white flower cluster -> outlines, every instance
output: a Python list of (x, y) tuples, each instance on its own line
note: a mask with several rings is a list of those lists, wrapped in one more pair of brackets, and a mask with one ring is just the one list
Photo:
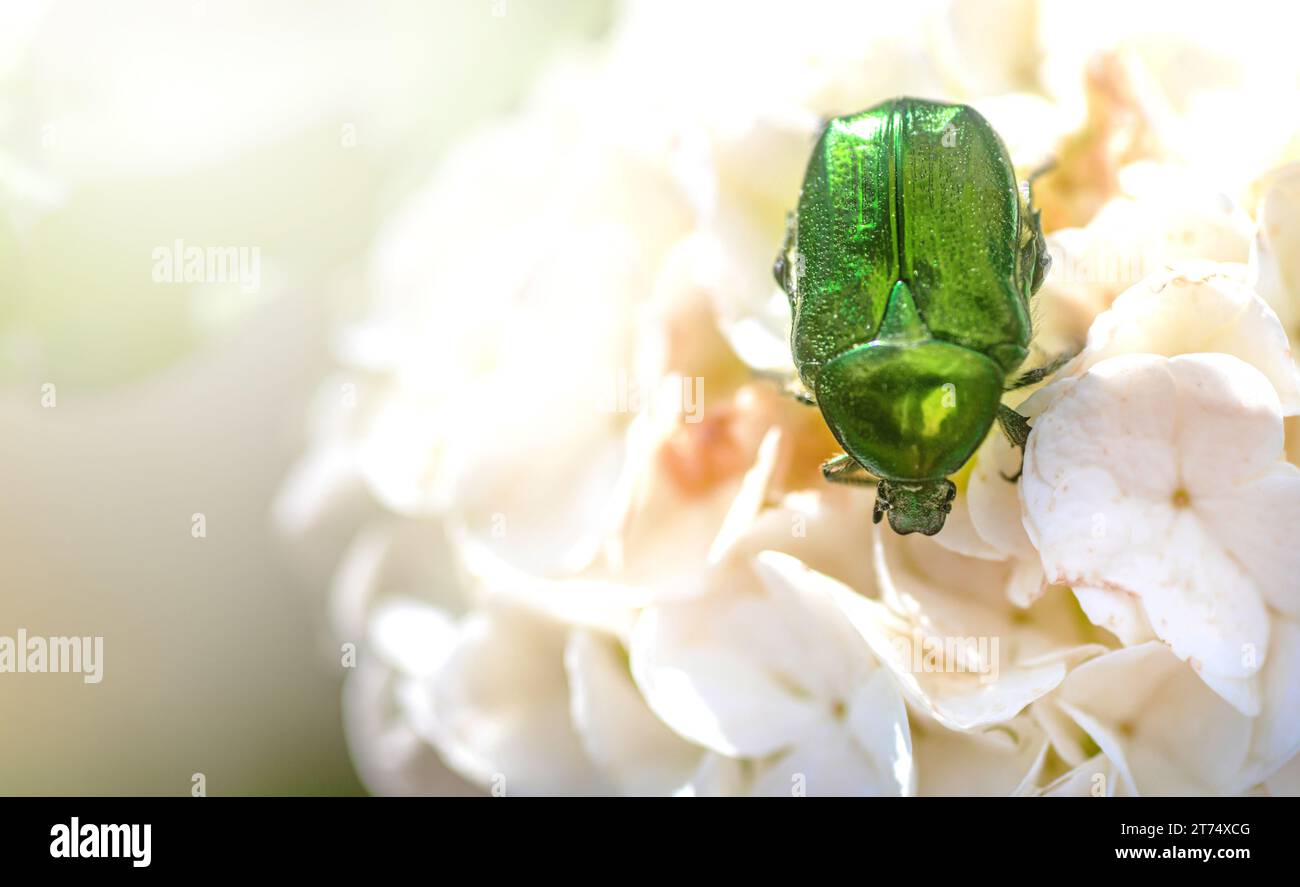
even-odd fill
[[(724, 5), (631, 4), (605, 51), (558, 65), (517, 118), (466, 142), (383, 236), (374, 256), (374, 312), (342, 339), (347, 371), (324, 387), (316, 443), (284, 491), (280, 518), (326, 556), (350, 533), (332, 588), (335, 631), (363, 653), (344, 697), (349, 736), (363, 776), (375, 792), (447, 791), (445, 765), (478, 788), (499, 793), (770, 794), (1300, 794), (1300, 469), (1296, 468), (1300, 375), (1287, 341), (1300, 332), (1300, 132), (1291, 113), (1299, 84), (1292, 51), (1198, 17), (1196, 10), (957, 0), (939, 4)], [(817, 466), (837, 449), (818, 412), (786, 397), (763, 374), (788, 369), (789, 310), (769, 271), (820, 120), (903, 93), (973, 103), (1005, 137), (1023, 176), (1051, 155), (1057, 166), (1035, 186), (1057, 263), (1038, 299), (1039, 361), (1073, 346), (1079, 355), (1018, 406), (1034, 426), (1022, 459), (996, 430), (960, 475), (954, 510), (940, 535), (900, 537), (871, 523), (872, 492), (825, 485)]]

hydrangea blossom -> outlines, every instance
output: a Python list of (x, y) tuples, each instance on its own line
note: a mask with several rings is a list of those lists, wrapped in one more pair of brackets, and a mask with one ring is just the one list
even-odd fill
[[(371, 314), (339, 336), (345, 371), (322, 390), (351, 386), (352, 402), (323, 397), (316, 444), (287, 488), (278, 514), (326, 562), (341, 548), (330, 598), (335, 632), (363, 649), (344, 696), (349, 735), (361, 773), (374, 791), (681, 794), (1091, 794), (1295, 792), (1300, 730), (1300, 563), (1287, 534), (1300, 518), (1300, 470), (1287, 459), (1286, 422), (1300, 414), (1300, 379), (1290, 345), (1300, 313), (1296, 268), (1295, 126), (1269, 114), (1246, 152), (1216, 138), (1222, 108), (1287, 95), (1288, 72), (1245, 55), (1224, 66), (1183, 11), (1123, 16), (1010, 0), (917, 5), (904, 27), (867, 40), (874, 4), (789, 9), (752, 3), (694, 9), (684, 32), (673, 4), (630, 3), (603, 54), (560, 62), (519, 116), (468, 141), (385, 232), (374, 252)], [(819, 119), (906, 92), (975, 103), (1007, 138), (1022, 176), (1051, 156), (1057, 165), (1035, 185), (1059, 264), (1040, 295), (1037, 362), (1082, 348), (1043, 388), (1007, 397), (1034, 425), (1023, 455), (995, 431), (959, 475), (952, 515), (938, 537), (897, 537), (871, 523), (870, 493), (824, 484), (818, 466), (836, 447), (817, 411), (783, 397), (767, 377), (789, 371), (789, 308), (769, 272)], [(1147, 38), (1143, 16), (1154, 15), (1178, 53)], [(525, 142), (535, 162), (513, 162)]]
[(1281, 409), (1275, 389), (1260, 372), (1230, 355), (1196, 354), (1170, 358), (1138, 353), (1102, 360), (1081, 376), (1058, 383), (1027, 447), (1021, 488), (1025, 506), (1025, 524), (1051, 582), (1073, 586), (1089, 616), (1131, 644), (1148, 635), (1161, 638), (1207, 682), (1246, 715), (1259, 715), (1262, 691), (1256, 679), (1270, 654), (1270, 610), (1291, 619), (1300, 607), (1300, 590), (1294, 582), (1300, 555), (1287, 533), (1300, 514), (1300, 469), (1284, 460)]

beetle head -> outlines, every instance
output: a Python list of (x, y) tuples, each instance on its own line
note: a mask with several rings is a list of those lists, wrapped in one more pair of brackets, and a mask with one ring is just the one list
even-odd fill
[(877, 497), (873, 518), (877, 524), (883, 515), (888, 514), (890, 527), (897, 533), (903, 535), (918, 532), (927, 535), (934, 535), (942, 529), (956, 493), (955, 484), (944, 478), (927, 480), (905, 481), (880, 479), (877, 486)]

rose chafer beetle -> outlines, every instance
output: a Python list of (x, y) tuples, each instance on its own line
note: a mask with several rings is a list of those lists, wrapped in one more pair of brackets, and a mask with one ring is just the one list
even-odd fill
[(831, 481), (877, 485), (874, 521), (886, 514), (895, 532), (934, 534), (941, 530), (957, 489), (949, 478), (967, 462), (996, 420), (1014, 444), (1023, 448), (1030, 428), (1025, 418), (1001, 403), (1003, 391), (1042, 380), (1057, 364), (1031, 371), (1008, 383), (1027, 356), (1032, 333), (1030, 298), (1041, 284), (1051, 262), (1027, 184), (1022, 192), (1005, 146), (987, 121), (970, 106), (896, 97), (866, 111), (830, 120), (816, 143), (774, 272), (791, 303), (795, 394), (817, 406), (845, 453), (824, 463), (823, 474)]

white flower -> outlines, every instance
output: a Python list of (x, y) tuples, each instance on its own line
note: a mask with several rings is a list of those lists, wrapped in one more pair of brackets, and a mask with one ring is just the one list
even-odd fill
[(1251, 261), (1257, 290), (1275, 311), (1284, 327), (1294, 339), (1300, 332), (1300, 163), (1292, 163), (1269, 177), (1269, 185), (1259, 205), (1258, 214), (1259, 228), (1252, 246)]
[[(817, 3), (795, 15), (781, 4), (628, 3), (605, 56), (556, 66), (516, 120), (469, 141), (381, 238), (371, 268), (376, 307), (341, 340), (356, 403), (324, 412), (317, 449), (281, 509), (297, 525), (342, 533), (315, 513), (323, 503), (354, 500), (358, 475), (375, 498), (335, 577), (334, 624), (344, 638), (365, 638), (362, 664), (348, 683), (349, 734), (368, 784), (380, 791), (433, 790), (448, 780), (431, 765), (431, 750), (472, 785), (509, 794), (1106, 794), (1283, 789), (1300, 740), (1300, 602), (1295, 596), (1298, 469), (1283, 461), (1282, 416), (1300, 413), (1300, 377), (1288, 348), (1291, 193), (1278, 183), (1264, 196), (1258, 233), (1244, 210), (1254, 199), (1241, 187), (1287, 151), (1280, 114), (1240, 165), (1194, 138), (1243, 84), (1278, 92), (1254, 63), (1188, 81), (1186, 65), (1212, 62), (1216, 54), (1180, 36), (1171, 55), (1138, 27), (1104, 35), (1089, 18), (1027, 0), (958, 2), (921, 3), (877, 30), (884, 3)], [(838, 448), (817, 411), (783, 398), (748, 368), (789, 373), (789, 307), (770, 270), (822, 116), (852, 112), (899, 93), (974, 102), (1006, 137), (1021, 176), (1049, 154), (1059, 161), (1037, 195), (1059, 259), (1040, 298), (1039, 358), (1088, 344), (1050, 385), (1015, 405), (1034, 421), (1019, 484), (1020, 455), (995, 431), (956, 480), (960, 492), (942, 535), (899, 537), (871, 525), (871, 492), (826, 485), (818, 465)], [(657, 408), (657, 392), (686, 384), (696, 410)]]
[(1225, 195), (1212, 191), (1190, 169), (1144, 161), (1124, 168), (1118, 175), (1119, 192), (1104, 204), (1084, 227), (1056, 230), (1047, 236), (1054, 264), (1036, 298), (1036, 343), (1052, 357), (1066, 350), (1083, 338), (1095, 316), (1109, 306), (1116, 296), (1172, 264), (1194, 259), (1224, 262), (1245, 262), (1254, 228), (1248, 214)]
[(954, 731), (929, 720), (919, 713), (910, 712), (913, 746), (918, 776), (918, 794), (924, 796), (1000, 796), (1034, 794), (1045, 768), (1051, 747), (1048, 735), (1032, 717), (1022, 716), (994, 725), (967, 732)]
[(1300, 796), (1300, 754), (1292, 758), (1289, 762), (1270, 777), (1265, 783), (1268, 794), (1272, 796)]
[[(1290, 698), (1277, 698), (1275, 713), (1287, 726), (1242, 714), (1205, 686), (1164, 644), (1153, 641), (1110, 652), (1078, 667), (1042, 706), (1057, 709), (1080, 726), (1102, 754), (1079, 765), (1059, 783), (1049, 787), (1047, 793), (1094, 793), (1099, 784), (1105, 794), (1240, 794), (1261, 781), (1294, 753), (1300, 734), (1294, 689), (1281, 690)], [(1286, 627), (1287, 672), (1295, 668), (1297, 629), (1293, 622)], [(1275, 744), (1279, 734), (1289, 734), (1287, 748)], [(1282, 671), (1278, 672), (1278, 684), (1287, 683)]]
[[(1167, 0), (1136, 5), (1120, 0), (1106, 0), (1083, 7), (1067, 3), (1040, 3), (1039, 38), (1050, 48), (1039, 70), (1046, 93), (1071, 108), (1081, 103), (1078, 72), (1101, 52), (1114, 53), (1131, 72), (1134, 91), (1163, 152), (1189, 165), (1214, 189), (1239, 197), (1258, 173), (1294, 157), (1296, 121), (1275, 111), (1294, 99), (1298, 67), (1286, 28), (1259, 27), (1272, 13), (1272, 7), (1261, 0), (1243, 0), (1229, 17), (1213, 4), (1190, 4)], [(1221, 124), (1227, 118), (1258, 120), (1246, 139), (1238, 128)]]
[(1028, 607), (1046, 591), (1047, 584), (1038, 555), (1023, 527), (1017, 484), (1009, 480), (1020, 471), (1021, 454), (998, 428), (994, 428), (976, 453), (955, 480), (958, 492), (943, 532), (933, 538), (936, 543), (952, 552), (974, 558), (1008, 562), (1004, 582), (1005, 596), (1019, 607)]
[(380, 611), (372, 623), (375, 640), (412, 679), (397, 694), (413, 724), (453, 768), (480, 785), (492, 788), (503, 783), (507, 794), (582, 794), (607, 792), (610, 787), (587, 757), (571, 721), (564, 655), (567, 632), (564, 626), (516, 607), (486, 607), (473, 611), (448, 635), (450, 627), (439, 622), (439, 631), (413, 631), (411, 612)]
[(753, 562), (740, 560), (714, 570), (708, 591), (691, 599), (652, 606), (642, 614), (632, 635), (632, 670), (651, 708), (681, 735), (725, 757), (764, 761), (750, 790), (760, 794), (911, 794), (914, 788), (909, 730), (903, 702), (889, 672), (881, 667), (827, 595), (788, 582), (787, 569), (795, 560), (772, 552)]
[(871, 582), (856, 589), (783, 555), (768, 552), (759, 559), (793, 586), (834, 600), (884, 667), (892, 672), (908, 703), (919, 794), (1030, 794), (1050, 777), (1049, 749), (1068, 760), (1081, 732), (1040, 710), (1037, 701), (1046, 698), (1077, 664), (1104, 652), (1099, 633), (1082, 624), (1072, 598), (1061, 588), (1025, 612), (1009, 603), (1002, 593), (1008, 566), (961, 557), (938, 548), (932, 538), (882, 535), (874, 541), (878, 588)]
[(1089, 616), (1131, 642), (1141, 638), (1142, 620), (1212, 687), (1246, 715), (1261, 711), (1261, 692), (1257, 676), (1270, 654), (1270, 610), (1292, 617), (1300, 613), (1300, 595), (1294, 579), (1300, 569), (1300, 550), (1289, 540), (1290, 529), (1300, 517), (1300, 470), (1283, 460), (1281, 408), (1276, 391), (1261, 372), (1230, 355), (1200, 354), (1168, 358), (1143, 354), (1103, 359), (1080, 377), (1063, 380), (1042, 393), (1049, 403), (1037, 417), (1027, 446), (1021, 487), (1027, 532), (1039, 551), (1049, 581), (1073, 586)]
[(1100, 315), (1089, 330), (1086, 347), (1063, 371), (1063, 375), (1078, 375), (1106, 358), (1120, 354), (1147, 353), (1168, 356), (1206, 352), (1229, 354), (1249, 363), (1266, 376), (1275, 389), (1285, 416), (1300, 414), (1300, 374), (1293, 360), (1288, 339), (1276, 313), (1247, 282), (1247, 269), (1240, 265), (1200, 261), (1184, 262), (1147, 278), (1116, 299), (1111, 309)]
[(1077, 632), (1068, 614), (1071, 605), (1063, 598), (1041, 603), (1028, 620), (1003, 595), (1006, 566), (954, 556), (927, 541), (879, 535), (875, 543), (875, 560), (881, 595), (878, 603), (840, 586), (828, 589), (879, 657), (895, 672), (909, 699), (949, 729), (972, 730), (1007, 721), (1058, 685), (1073, 663), (1103, 651)]
[(419, 791), (446, 784), (447, 778), (426, 760), (431, 750), (472, 785), (497, 794), (672, 794), (692, 784), (707, 761), (705, 751), (676, 735), (650, 711), (633, 683), (622, 644), (613, 634), (572, 627), (515, 602), (493, 597), (458, 620), (423, 602), (396, 599), (376, 607), (371, 616), (368, 650), (378, 655), (378, 661), (366, 661), (349, 683), (348, 729), (364, 764), (363, 774), (380, 786), (392, 784), (391, 769), (401, 767), (405, 791)]
[[(359, 756), (373, 785), (393, 783), (372, 749), (381, 743), (416, 790), (442, 777), (427, 767), (420, 750), (433, 749), (461, 776), (484, 789), (518, 794), (627, 793), (631, 794), (732, 793), (748, 790), (750, 779), (739, 760), (724, 760), (674, 733), (653, 714), (633, 683), (624, 646), (639, 611), (656, 600), (704, 593), (699, 584), (708, 567), (731, 550), (766, 498), (782, 453), (779, 432), (769, 432), (760, 443), (747, 442), (742, 426), (772, 402), (742, 389), (735, 409), (713, 411), (714, 421), (725, 421), (737, 449), (720, 462), (692, 465), (700, 451), (672, 449), (673, 459), (656, 458), (649, 499), (638, 496), (619, 537), (618, 570), (599, 565), (579, 576), (554, 579), (520, 570), (470, 535), (452, 533), (468, 584), (456, 592), (457, 580), (432, 568), (449, 554), (436, 548), (436, 524), (409, 522), (363, 534), (344, 560), (334, 598), (340, 636), (367, 625), (369, 647), (380, 655), (382, 668), (370, 663), (349, 682), (391, 702), (388, 706), (356, 701), (348, 733), (365, 745)], [(420, 602), (409, 597), (420, 588), (442, 590)]]
[[(476, 792), (476, 788), (451, 772), (421, 732), (419, 720), (411, 715), (419, 678), (432, 670), (427, 654), (422, 661), (417, 651), (432, 651), (436, 657), (451, 646), (453, 631), (444, 615), (422, 603), (398, 601), (389, 611), (388, 626), (405, 622), (404, 636), (396, 644), (380, 646), (381, 656), (360, 656), (344, 687), (342, 706), (345, 733), (360, 776), (373, 793), (407, 794)], [(405, 656), (406, 648), (416, 655)]]
[[(471, 533), (485, 540), (508, 538), (511, 559), (538, 572), (574, 572), (589, 563), (626, 504), (634, 453), (629, 437), (632, 420), (670, 394), (662, 369), (661, 323), (650, 308), (654, 271), (690, 221), (689, 207), (665, 169), (597, 136), (598, 128), (570, 129), (554, 119), (560, 109), (548, 105), (525, 120), (476, 137), (449, 159), (440, 176), (383, 234), (372, 265), (379, 304), (373, 315), (344, 339), (344, 355), (374, 381), (357, 383), (350, 434), (358, 467), (381, 502), (398, 513), (452, 515)], [(516, 162), (521, 143), (529, 144), (529, 163)]]
[(613, 780), (620, 791), (629, 795), (666, 794), (682, 790), (697, 779), (706, 759), (700, 748), (685, 741), (654, 715), (631, 678), (625, 648), (612, 637), (588, 630), (576, 630), (570, 635), (565, 658), (569, 681), (571, 713), (587, 754)]
[[(1300, 407), (1300, 378), (1290, 354), (1288, 341), (1272, 309), (1246, 284), (1246, 269), (1240, 265), (1187, 261), (1149, 277), (1120, 295), (1108, 310), (1098, 316), (1088, 332), (1087, 345), (1057, 377), (1077, 376), (1107, 357), (1128, 353), (1177, 354), (1213, 351), (1234, 355), (1254, 365), (1269, 378), (1280, 397), (1284, 415), (1293, 415)], [(946, 531), (935, 539), (950, 550), (975, 557), (1010, 561), (1013, 569), (1006, 586), (1009, 597), (1025, 607), (1047, 588), (1038, 553), (1023, 527), (1018, 487), (1005, 479), (1019, 471), (1021, 456), (995, 429), (957, 479), (959, 492)], [(1110, 628), (1128, 641), (1147, 637), (1140, 625), (1089, 589), (1075, 590), (1093, 606), (1105, 608)], [(1049, 392), (1020, 403), (1016, 408), (1032, 417), (1042, 408)]]

